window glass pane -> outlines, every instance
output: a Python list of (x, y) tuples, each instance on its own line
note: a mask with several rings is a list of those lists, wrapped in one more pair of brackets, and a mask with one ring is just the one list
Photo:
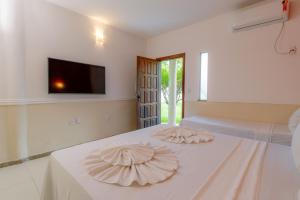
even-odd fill
[(200, 90), (200, 100), (206, 101), (207, 99), (207, 91), (208, 75), (208, 53), (201, 53), (201, 73)]

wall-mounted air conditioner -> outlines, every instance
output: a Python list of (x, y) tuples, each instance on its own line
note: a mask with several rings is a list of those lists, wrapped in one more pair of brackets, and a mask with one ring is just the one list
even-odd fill
[(238, 31), (250, 29), (259, 26), (275, 23), (287, 21), (289, 16), (289, 1), (287, 0), (280, 1), (276, 0), (277, 1), (259, 3), (250, 6), (239, 10), (235, 13), (235, 21), (233, 26), (232, 27), (233, 31)]

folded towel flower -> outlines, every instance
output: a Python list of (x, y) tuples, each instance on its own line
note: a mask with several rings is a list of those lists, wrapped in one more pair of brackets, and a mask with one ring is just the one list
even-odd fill
[(178, 167), (178, 162), (176, 157), (170, 150), (165, 147), (153, 147), (149, 145), (137, 144), (132, 145), (128, 145), (116, 147), (105, 150), (96, 150), (86, 157), (84, 163), (87, 169), (88, 173), (98, 181), (113, 184), (117, 184), (123, 186), (130, 186), (136, 183), (143, 186), (149, 184), (155, 184), (164, 181), (174, 175)]
[(214, 139), (213, 135), (207, 131), (201, 130), (196, 130), (184, 127), (170, 127), (172, 128), (168, 128), (160, 130), (154, 134), (154, 138), (155, 137), (161, 140), (173, 143), (182, 144), (182, 143), (191, 144), (195, 143), (194, 144), (210, 142)]

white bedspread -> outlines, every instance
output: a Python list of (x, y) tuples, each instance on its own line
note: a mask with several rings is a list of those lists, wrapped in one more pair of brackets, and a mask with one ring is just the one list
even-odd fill
[[(117, 199), (144, 200), (173, 200), (206, 199), (213, 200), (222, 197), (227, 197), (221, 199), (238, 199), (245, 200), (257, 195), (265, 197), (277, 192), (285, 193), (292, 197), (297, 190), (297, 185), (293, 186), (283, 186), (275, 191), (270, 191), (271, 183), (262, 179), (264, 191), (259, 193), (260, 189), (255, 187), (261, 180), (261, 168), (266, 147), (265, 143), (218, 134), (215, 134), (215, 139), (212, 143), (196, 144), (178, 144), (166, 143), (151, 137), (152, 133), (159, 129), (164, 128), (164, 126), (157, 126), (81, 145), (73, 147), (53, 153), (51, 157), (42, 196), (42, 200), (119, 200)], [(177, 156), (179, 161), (179, 168), (177, 173), (171, 178), (165, 182), (154, 185), (142, 187), (124, 187), (98, 182), (88, 175), (83, 166), (82, 162), (89, 153), (99, 148), (107, 147), (118, 144), (126, 144), (149, 143), (156, 145), (164, 145), (171, 149)], [(295, 176), (293, 169), (287, 178), (291, 175)], [(268, 200), (263, 197), (262, 200)], [(278, 200), (274, 198), (271, 200)]]
[(195, 116), (193, 117), (189, 117), (182, 120), (181, 126), (194, 128), (203, 129), (229, 135), (247, 138), (257, 140), (264, 141), (286, 145), (290, 146), (291, 144), (292, 135), (289, 130), (287, 125), (270, 123), (248, 122), (249, 121), (234, 120), (219, 118), (215, 118), (200, 116)]

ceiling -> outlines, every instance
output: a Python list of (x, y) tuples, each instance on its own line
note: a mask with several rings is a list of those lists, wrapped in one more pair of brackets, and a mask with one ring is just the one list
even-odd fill
[(122, 30), (144, 37), (152, 37), (162, 33), (192, 24), (204, 19), (248, 5), (262, 0), (47, 0), (53, 3), (66, 8), (77, 12), (86, 16), (95, 18), (103, 22)]

